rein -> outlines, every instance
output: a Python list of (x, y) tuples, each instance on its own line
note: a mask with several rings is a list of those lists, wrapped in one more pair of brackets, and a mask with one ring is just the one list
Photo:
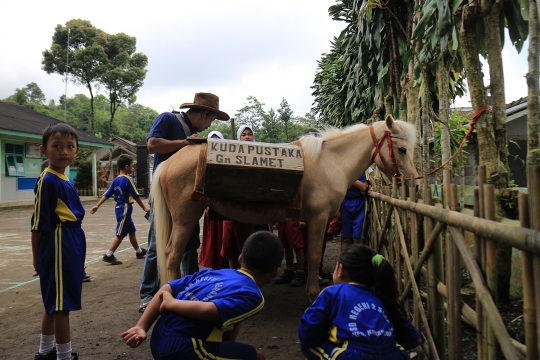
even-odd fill
[(379, 154), (381, 160), (384, 166), (388, 167), (388, 166), (384, 157), (380, 155), (380, 149), (383, 144), (385, 139), (387, 140), (388, 153), (392, 161), (392, 164), (395, 172), (394, 177), (398, 178), (402, 175), (399, 170), (392, 146), (392, 132), (385, 130), (383, 136), (378, 143), (374, 130), (372, 126), (370, 126), (370, 133), (376, 148), (372, 156), (372, 162), (374, 163), (377, 155)]
[(459, 146), (455, 153), (440, 166), (424, 175), (413, 178), (416, 179), (420, 179), (431, 175), (437, 172), (443, 168), (451, 162), (457, 155), (462, 149), (465, 143), (470, 137), (475, 128), (476, 120), (486, 111), (492, 108), (490, 105), (485, 105), (477, 110), (471, 119), (469, 125), (469, 129)]

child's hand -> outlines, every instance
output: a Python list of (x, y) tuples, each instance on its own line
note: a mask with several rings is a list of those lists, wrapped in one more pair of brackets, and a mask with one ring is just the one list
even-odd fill
[(145, 213), (149, 213), (150, 209), (151, 208), (146, 207), (143, 209)]
[(306, 222), (299, 222), (299, 228), (305, 228), (306, 226)]
[(141, 327), (135, 326), (126, 331), (121, 334), (121, 336), (124, 340), (126, 344), (127, 345), (133, 348), (137, 347), (147, 338), (147, 334), (145, 330)]
[(160, 306), (160, 313), (162, 313), (167, 310), (167, 308), (170, 304), (176, 300), (172, 295), (172, 294), (167, 291), (164, 291), (159, 295), (162, 301), (161, 305)]
[(94, 208), (93, 206), (90, 212), (92, 214), (93, 214), (98, 210), (98, 206), (94, 206)]
[(39, 276), (38, 270), (37, 270), (38, 268), (37, 259), (35, 259), (33, 260), (33, 264), (34, 270), (33, 277)]

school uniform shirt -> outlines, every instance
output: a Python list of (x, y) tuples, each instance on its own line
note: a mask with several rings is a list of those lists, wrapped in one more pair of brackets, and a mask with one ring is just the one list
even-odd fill
[[(158, 116), (154, 122), (147, 138), (147, 142), (150, 137), (162, 138), (168, 140), (183, 140), (187, 138), (187, 136), (182, 125), (176, 115), (171, 112), (164, 112)], [(163, 154), (154, 153), (154, 160), (153, 171), (157, 168), (160, 163), (166, 160), (176, 152), (176, 150), (169, 153)], [(185, 119), (191, 133), (192, 134), (197, 133), (190, 122), (186, 113), (180, 112), (181, 116)]]
[(236, 325), (260, 311), (264, 305), (264, 299), (252, 276), (242, 270), (228, 269), (215, 270), (211, 269), (204, 269), (199, 272), (173, 281), (169, 283), (172, 289), (172, 294), (176, 299), (198, 301), (209, 301), (214, 303), (219, 311), (220, 321), (214, 322), (198, 320), (181, 316), (177, 314), (166, 312), (161, 316), (160, 321), (163, 327), (180, 335), (210, 342), (221, 342), (224, 333), (233, 330)]
[[(345, 199), (364, 199), (364, 193), (354, 185), (351, 185), (347, 190), (346, 194), (345, 195)], [(362, 174), (358, 180), (361, 182), (366, 182), (366, 175)]]
[(399, 323), (392, 323), (386, 310), (381, 301), (372, 290), (359, 284), (351, 283), (344, 283), (328, 287), (323, 290), (312, 305), (308, 308), (302, 317), (298, 330), (299, 338), (304, 354), (309, 358), (317, 358), (326, 354), (330, 358), (347, 359), (351, 358), (362, 359), (364, 354), (370, 356), (377, 354), (379, 359), (396, 359), (407, 358), (406, 352), (399, 348), (398, 342), (409, 343), (421, 338), (419, 334), (409, 321), (405, 319), (399, 319)]
[(132, 178), (124, 174), (120, 174), (113, 181), (111, 185), (108, 189), (103, 195), (107, 198), (113, 196), (115, 201), (119, 204), (123, 204), (127, 203), (130, 204), (134, 203), (136, 198), (139, 197), (138, 191)]
[(85, 211), (78, 194), (73, 184), (67, 176), (46, 168), (41, 174), (35, 186), (35, 206), (31, 221), (31, 231), (42, 231), (38, 249), (38, 270), (43, 301), (47, 315), (54, 311), (71, 310), (81, 310), (82, 279), (86, 249), (85, 235), (81, 227), (81, 223), (85, 215)]

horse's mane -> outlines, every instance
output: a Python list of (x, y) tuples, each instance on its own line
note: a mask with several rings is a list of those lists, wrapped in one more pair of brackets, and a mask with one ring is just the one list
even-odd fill
[[(327, 127), (322, 130), (319, 135), (310, 134), (302, 137), (299, 140), (302, 146), (302, 150), (305, 157), (316, 159), (319, 155), (324, 141), (334, 139), (350, 133), (358, 131), (367, 127), (365, 124), (355, 124), (344, 129), (340, 129), (335, 127)], [(398, 120), (393, 120), (405, 134), (403, 135), (407, 141), (408, 148), (412, 151), (414, 150), (416, 142), (416, 131), (414, 125), (404, 121)], [(376, 123), (384, 122), (385, 121), (380, 121)]]
[(300, 141), (302, 145), (302, 149), (304, 156), (310, 158), (315, 159), (319, 156), (322, 146), (323, 141), (332, 139), (337, 138), (349, 133), (357, 131), (362, 128), (366, 128), (366, 124), (356, 124), (343, 129), (341, 129), (334, 127), (329, 126), (320, 131), (320, 135), (314, 135), (312, 134), (306, 135), (300, 138)]

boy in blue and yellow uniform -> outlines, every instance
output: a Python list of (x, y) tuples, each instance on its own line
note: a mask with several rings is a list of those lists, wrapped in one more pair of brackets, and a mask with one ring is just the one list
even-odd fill
[(34, 271), (34, 276), (39, 276), (41, 292), (45, 310), (42, 317), (40, 344), (39, 352), (35, 354), (35, 360), (78, 359), (77, 353), (72, 353), (70, 335), (69, 312), (82, 309), (82, 281), (86, 248), (86, 238), (81, 226), (85, 211), (73, 183), (64, 173), (66, 168), (72, 163), (79, 149), (77, 132), (70, 126), (61, 122), (50, 126), (44, 131), (40, 152), (49, 159), (49, 163), (38, 179), (35, 186), (35, 206), (31, 221), (31, 236)]
[(153, 329), (150, 345), (154, 359), (242, 359), (249, 360), (264, 359), (263, 353), (251, 345), (235, 342), (236, 337), (240, 329), (240, 323), (260, 311), (264, 305), (264, 299), (258, 287), (271, 281), (277, 274), (284, 252), (281, 242), (273, 233), (261, 231), (251, 235), (246, 241), (239, 259), (241, 269), (222, 269), (218, 270), (204, 269), (194, 274), (175, 280), (163, 286), (153, 298), (135, 327), (121, 334), (128, 346), (137, 347), (145, 340), (149, 329), (161, 313), (160, 317)]
[(116, 201), (115, 212), (117, 221), (116, 236), (111, 245), (110, 249), (103, 256), (102, 260), (116, 266), (123, 263), (115, 258), (114, 253), (119, 246), (126, 235), (129, 235), (129, 240), (136, 252), (137, 259), (143, 259), (146, 253), (146, 249), (140, 248), (136, 238), (136, 229), (131, 217), (133, 209), (132, 204), (136, 201), (143, 210), (148, 213), (150, 209), (145, 206), (140, 198), (133, 180), (129, 175), (133, 172), (133, 157), (122, 153), (117, 160), (117, 163), (120, 173), (113, 181), (111, 185), (100, 200), (91, 210), (91, 214), (94, 214), (103, 203), (109, 198), (114, 195), (114, 200)]

